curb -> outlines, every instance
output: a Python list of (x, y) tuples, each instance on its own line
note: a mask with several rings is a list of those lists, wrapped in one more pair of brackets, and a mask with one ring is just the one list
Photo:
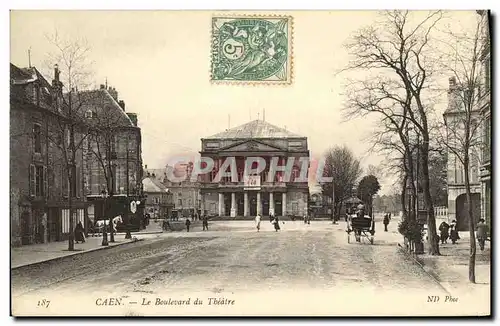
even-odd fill
[(51, 262), (73, 256), (93, 252), (95, 251), (108, 249), (121, 246), (122, 245), (138, 242), (145, 240), (143, 239), (137, 238), (137, 240), (133, 240), (126, 242), (122, 242), (114, 245), (108, 246), (102, 246), (89, 249), (80, 251), (76, 251), (67, 255), (51, 258), (44, 260), (17, 266), (15, 267), (11, 267), (11, 271), (29, 266), (30, 267), (40, 264)]
[(402, 245), (398, 242), (397, 245), (398, 249), (404, 254), (408, 257), (412, 259), (432, 280), (443, 290), (449, 295), (451, 295), (451, 292), (444, 286), (442, 284), (433, 274), (429, 272), (421, 262), (415, 257), (407, 252)]

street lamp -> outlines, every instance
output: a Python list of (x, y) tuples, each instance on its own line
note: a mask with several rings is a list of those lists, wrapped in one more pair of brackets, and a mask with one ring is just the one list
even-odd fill
[(109, 245), (107, 235), (105, 221), (107, 220), (104, 218), (105, 214), (105, 209), (106, 195), (106, 191), (104, 190), (101, 191), (101, 196), (103, 200), (103, 207), (102, 211), (104, 220), (103, 233), (102, 247), (103, 246), (107, 246)]

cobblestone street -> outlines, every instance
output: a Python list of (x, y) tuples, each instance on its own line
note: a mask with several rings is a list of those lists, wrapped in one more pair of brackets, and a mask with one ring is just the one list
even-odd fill
[[(410, 306), (404, 312), (421, 315), (446, 312), (446, 304), (427, 304), (427, 295), (440, 295), (443, 302), (445, 295), (452, 295), (443, 288), (417, 264), (399, 251), (396, 244), (400, 237), (394, 230), (396, 225), (388, 232), (382, 232), (383, 225), (378, 225), (374, 246), (367, 243), (347, 243), (344, 222), (334, 225), (327, 221), (313, 221), (309, 226), (300, 221), (285, 221), (280, 232), (274, 232), (270, 223), (263, 221), (263, 229), (257, 233), (251, 221), (212, 223), (209, 231), (167, 233), (135, 243), (125, 244), (115, 248), (68, 257), (55, 261), (19, 268), (12, 271), (13, 301), (24, 309), (46, 313), (28, 306), (43, 298), (52, 298), (53, 309), (63, 305), (64, 298), (71, 298), (76, 304), (64, 306), (64, 312), (78, 311), (79, 305), (93, 305), (93, 310), (86, 309), (86, 314), (134, 313), (134, 308), (121, 306), (98, 310), (96, 299), (127, 296), (140, 303), (143, 298), (169, 298), (221, 297), (234, 299), (239, 302), (237, 310), (247, 313), (324, 314), (401, 314), (403, 301)], [(180, 314), (192, 312), (192, 306), (170, 309), (164, 314)], [(213, 306), (200, 313), (214, 314)], [(154, 306), (155, 312), (162, 312), (161, 306)], [(226, 309), (223, 314), (233, 314)], [(253, 306), (243, 305), (246, 301)], [(457, 309), (448, 305), (456, 313)], [(352, 301), (358, 305), (347, 304)]]

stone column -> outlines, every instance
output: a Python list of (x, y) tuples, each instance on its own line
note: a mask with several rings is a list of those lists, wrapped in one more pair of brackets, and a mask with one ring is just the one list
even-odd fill
[(287, 204), (286, 195), (287, 195), (285, 191), (282, 195), (282, 216), (285, 216), (287, 214), (287, 210), (286, 207), (287, 209), (286, 202)]
[(304, 214), (305, 216), (309, 216), (308, 209), (308, 201), (307, 199), (308, 197), (306, 193), (303, 194), (304, 198)]
[(269, 215), (273, 214), (275, 213), (275, 209), (274, 196), (272, 192), (270, 192), (269, 195)]
[(244, 192), (244, 216), (249, 216), (249, 203), (248, 192)]
[(235, 217), (236, 215), (236, 195), (233, 191), (233, 193), (231, 193), (231, 210), (230, 215), (231, 217)]
[(202, 193), (200, 193), (201, 210), (201, 215), (203, 216), (205, 213), (205, 195)]
[(219, 193), (218, 208), (218, 210), (219, 216), (223, 216), (224, 212), (224, 195), (223, 193)]
[(261, 193), (259, 192), (257, 192), (257, 215), (261, 215)]

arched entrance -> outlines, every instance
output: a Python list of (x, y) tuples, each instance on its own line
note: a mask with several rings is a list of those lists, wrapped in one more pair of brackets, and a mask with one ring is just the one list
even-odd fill
[[(456, 213), (457, 229), (460, 231), (469, 231), (469, 226), (468, 209), (466, 197), (466, 194), (460, 194), (456, 199)], [(481, 215), (481, 198), (479, 193), (471, 193), (472, 212), (474, 221), (475, 226)]]

